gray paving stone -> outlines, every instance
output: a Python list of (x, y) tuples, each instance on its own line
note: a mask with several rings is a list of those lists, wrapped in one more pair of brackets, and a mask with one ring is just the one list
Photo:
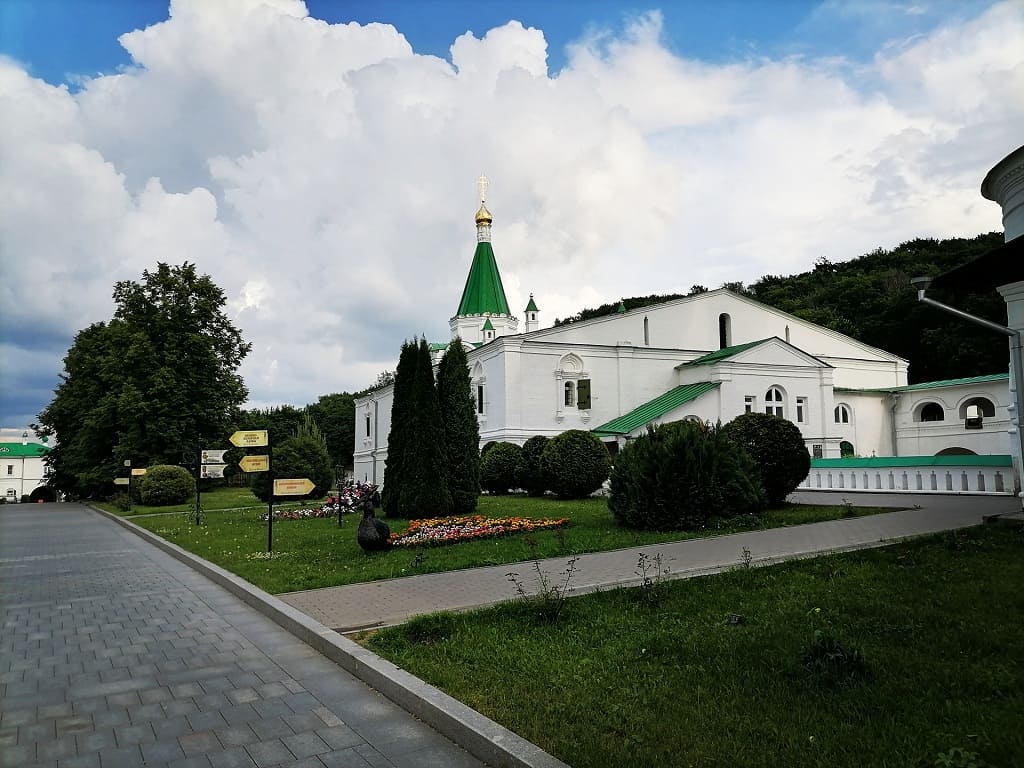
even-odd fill
[(99, 754), (86, 754), (67, 758), (63, 758), (58, 761), (58, 768), (102, 768)]
[(234, 747), (221, 752), (215, 753), (208, 756), (213, 768), (254, 768), (256, 764), (243, 747)]
[(287, 748), (282, 741), (275, 739), (251, 744), (245, 747), (246, 751), (259, 768), (294, 760), (293, 754)]
[(326, 768), (372, 768), (371, 764), (358, 752), (354, 749), (346, 749), (338, 750), (318, 756), (318, 758)]
[(199, 732), (193, 732), (180, 736), (178, 740), (186, 756), (198, 754), (207, 754), (221, 748), (220, 742), (213, 731), (203, 731)]
[(249, 726), (243, 724), (223, 729), (217, 730), (216, 734), (223, 746), (228, 747), (239, 746), (259, 741), (260, 740)]
[(186, 756), (182, 748), (177, 739), (172, 739), (157, 741), (141, 745), (142, 754), (147, 765), (155, 765), (183, 758)]
[(281, 740), (297, 759), (325, 753), (331, 751), (331, 748), (314, 732), (297, 733), (296, 735), (283, 737)]

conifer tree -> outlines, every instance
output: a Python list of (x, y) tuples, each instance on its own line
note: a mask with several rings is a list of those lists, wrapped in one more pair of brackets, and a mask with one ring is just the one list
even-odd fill
[(446, 453), (444, 443), (444, 430), (439, 407), (429, 346), (425, 339), (421, 338), (418, 347), (414, 347), (415, 363), (411, 402), (413, 410), (409, 417), (410, 430), (402, 459), (402, 484), (399, 490), (399, 515), (409, 518), (440, 517), (450, 515), (452, 511), (452, 498), (448, 488), (446, 473)]
[(470, 379), (465, 350), (460, 338), (456, 337), (449, 345), (441, 361), (438, 374), (438, 397), (444, 432), (444, 443), (446, 451), (446, 473), (453, 504), (453, 513), (459, 515), (471, 514), (476, 510), (480, 487), (479, 427), (472, 396)]
[(397, 517), (401, 515), (400, 504), (400, 493), (407, 480), (405, 476), (405, 459), (409, 444), (412, 427), (411, 419), (415, 408), (413, 402), (417, 353), (417, 344), (407, 341), (402, 344), (398, 365), (395, 373), (391, 423), (387, 446), (388, 450), (384, 473), (384, 485), (381, 497), (382, 506), (386, 516)]

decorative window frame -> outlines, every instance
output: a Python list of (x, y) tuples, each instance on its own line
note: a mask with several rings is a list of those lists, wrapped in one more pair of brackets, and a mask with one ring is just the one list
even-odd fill
[(487, 419), (487, 406), (489, 401), (486, 375), (484, 374), (482, 365), (477, 361), (472, 371), (471, 381), (474, 404), (474, 409), (477, 415), (478, 423), (486, 423)]
[[(588, 423), (591, 417), (591, 410), (578, 408), (579, 397), (578, 392), (580, 380), (588, 380), (592, 378), (586, 370), (583, 359), (572, 351), (560, 357), (554, 372), (555, 388), (555, 420), (560, 423), (564, 421), (568, 414), (577, 414), (581, 422)], [(569, 406), (565, 404), (565, 392), (566, 384), (571, 382), (573, 391), (573, 405)]]
[[(846, 425), (851, 424), (853, 420), (853, 414), (852, 409), (846, 402), (836, 403), (833, 414), (835, 424)], [(842, 418), (845, 414), (845, 420)]]
[(799, 424), (809, 424), (809, 398), (805, 396), (798, 396), (795, 398), (794, 413), (794, 423)]

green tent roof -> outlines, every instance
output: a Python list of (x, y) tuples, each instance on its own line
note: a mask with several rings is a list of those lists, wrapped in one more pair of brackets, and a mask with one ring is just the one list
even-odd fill
[(429, 348), (432, 352), (448, 350), (447, 349), (450, 343), (451, 342), (434, 342), (429, 344)]
[(533, 295), (530, 294), (529, 302), (524, 311), (535, 311), (533, 312), (539, 311), (534, 301)]
[(464, 289), (456, 316), (489, 314), (511, 316), (491, 243), (482, 240), (477, 245), (470, 271)]
[(652, 400), (639, 406), (626, 414), (590, 430), (600, 436), (606, 436), (627, 434), (657, 419), (676, 408), (699, 397), (720, 386), (720, 382), (702, 382), (694, 384), (680, 385)]
[(771, 339), (762, 339), (743, 344), (726, 347), (684, 363), (676, 367), (702, 365), (713, 363), (733, 356), (741, 352), (764, 343)]
[(30, 457), (41, 457), (46, 455), (50, 449), (46, 446), (36, 443), (29, 443), (25, 444), (13, 443), (0, 443), (0, 460), (4, 457), (17, 457), (21, 458)]
[(482, 325), (482, 330), (486, 331), (489, 330), (494, 330), (494, 326), (491, 322), (490, 317), (487, 317), (483, 326)]

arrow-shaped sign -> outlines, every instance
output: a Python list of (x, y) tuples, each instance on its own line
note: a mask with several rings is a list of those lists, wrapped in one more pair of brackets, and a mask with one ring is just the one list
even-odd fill
[(267, 430), (241, 430), (235, 432), (229, 439), (232, 444), (238, 447), (260, 447), (268, 445), (268, 434)]
[(146, 468), (135, 468), (131, 470), (131, 476), (141, 476), (146, 474), (147, 470)]
[(224, 454), (228, 451), (224, 450), (213, 450), (207, 449), (201, 451), (201, 463), (206, 464), (215, 464), (224, 463)]
[(245, 455), (239, 461), (239, 468), (244, 472), (265, 472), (269, 470), (269, 456), (265, 455)]
[(130, 485), (130, 479), (126, 477), (118, 477), (113, 480), (115, 485)]
[(299, 479), (278, 479), (274, 480), (273, 496), (284, 496), (305, 495), (310, 493), (315, 488), (315, 484), (307, 478)]
[(204, 464), (201, 468), (200, 478), (224, 478), (224, 471), (227, 465), (225, 464)]

